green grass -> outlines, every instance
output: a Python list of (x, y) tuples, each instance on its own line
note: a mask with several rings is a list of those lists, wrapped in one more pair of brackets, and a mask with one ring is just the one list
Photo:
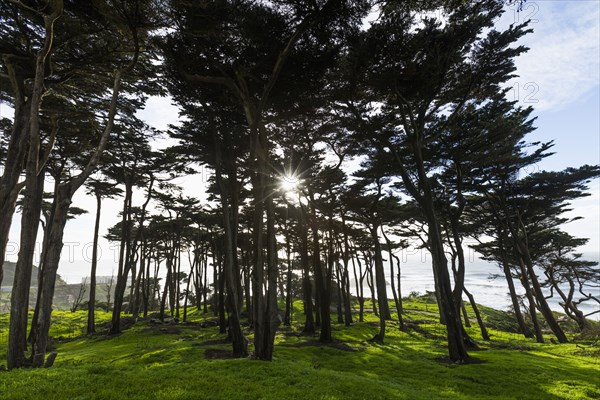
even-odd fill
[[(277, 335), (274, 361), (266, 362), (249, 359), (207, 358), (207, 354), (226, 354), (230, 349), (216, 327), (201, 328), (199, 322), (212, 317), (194, 311), (189, 313), (190, 325), (153, 325), (146, 321), (139, 323), (119, 336), (110, 338), (101, 335), (59, 341), (57, 363), (50, 369), (26, 369), (0, 373), (0, 399), (303, 399), (589, 399), (600, 398), (600, 348), (589, 343), (547, 344), (541, 345), (515, 334), (491, 329), (492, 343), (481, 342), (481, 349), (470, 354), (478, 363), (455, 365), (439, 361), (446, 356), (443, 327), (436, 322), (436, 306), (414, 299), (406, 304), (408, 318), (419, 321), (427, 336), (415, 331), (401, 332), (395, 322), (388, 323), (385, 346), (367, 342), (377, 331), (377, 318), (368, 312), (365, 323), (354, 323), (350, 328), (334, 324), (335, 347), (316, 344), (317, 338), (299, 335), (302, 324), (301, 302), (295, 303), (294, 325), (290, 328), (281, 328)], [(70, 327), (85, 323), (85, 312), (54, 314), (52, 332), (54, 336), (72, 337)], [(481, 339), (475, 323), (469, 331), (475, 339)], [(0, 327), (6, 327), (7, 318), (0, 315)], [(484, 316), (492, 315), (493, 310), (483, 309)], [(109, 319), (105, 313), (98, 316), (99, 321)]]

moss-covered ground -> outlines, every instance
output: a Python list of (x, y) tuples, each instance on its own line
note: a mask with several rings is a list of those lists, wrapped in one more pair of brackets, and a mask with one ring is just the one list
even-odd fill
[[(400, 331), (396, 322), (389, 322), (384, 346), (368, 342), (377, 330), (377, 317), (367, 312), (365, 322), (346, 327), (341, 324), (334, 324), (335, 343), (328, 345), (318, 344), (318, 336), (301, 336), (302, 321), (301, 302), (295, 303), (294, 322), (291, 327), (281, 327), (277, 334), (274, 360), (270, 362), (229, 358), (230, 346), (214, 324), (212, 315), (190, 310), (187, 323), (163, 325), (149, 320), (140, 321), (119, 336), (109, 337), (105, 335), (81, 336), (85, 321), (85, 312), (55, 312), (51, 334), (56, 338), (57, 360), (50, 369), (23, 369), (0, 373), (0, 399), (299, 399), (600, 399), (600, 345), (592, 338), (559, 345), (550, 342), (538, 344), (517, 334), (490, 328), (491, 342), (482, 341), (474, 319), (469, 332), (480, 345), (480, 350), (470, 352), (474, 362), (464, 365), (446, 363), (443, 326), (437, 322), (435, 306), (422, 299), (409, 299), (405, 318), (412, 320), (412, 329)], [(483, 307), (483, 312), (489, 325), (502, 329), (503, 313)], [(0, 316), (0, 364), (5, 364), (5, 345), (1, 334), (6, 331), (8, 316)], [(98, 312), (99, 323), (109, 320), (109, 314)]]

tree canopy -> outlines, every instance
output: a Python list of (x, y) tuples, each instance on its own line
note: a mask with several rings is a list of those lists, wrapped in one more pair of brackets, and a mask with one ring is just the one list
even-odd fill
[[(412, 240), (431, 254), (434, 292), (450, 361), (460, 364), (470, 362), (469, 351), (479, 346), (466, 330), (469, 325), (463, 294), (471, 304), (484, 340), (491, 339), (467, 282), (466, 238), (478, 242), (471, 247), (503, 271), (519, 333), (542, 342), (545, 325), (561, 344), (569, 340), (547, 299), (556, 295), (563, 310), (584, 332), (591, 326), (580, 305), (600, 301), (589, 289), (598, 289), (597, 263), (584, 259), (579, 249), (588, 239), (571, 236), (562, 227), (571, 220), (571, 202), (589, 195), (589, 183), (600, 175), (600, 166), (573, 166), (560, 171), (527, 172), (529, 167), (552, 155), (553, 143), (532, 142), (528, 135), (535, 131), (535, 111), (508, 99), (507, 83), (518, 74), (515, 59), (528, 50), (519, 41), (532, 31), (528, 20), (502, 29), (495, 24), (506, 10), (505, 0), (371, 1), (367, 0), (265, 1), (117, 0), (71, 1), (8, 0), (0, 4), (0, 100), (13, 106), (14, 118), (1, 121), (0, 162), (4, 168), (0, 180), (0, 258), (4, 259), (13, 214), (21, 203), (20, 253), (15, 271), (11, 302), (8, 368), (45, 365), (55, 287), (67, 221), (84, 211), (71, 204), (75, 193), (84, 185), (97, 202), (86, 332), (95, 333), (97, 254), (99, 236), (119, 245), (109, 333), (121, 334), (124, 313), (139, 319), (157, 310), (160, 322), (186, 320), (189, 308), (214, 313), (221, 332), (228, 335), (234, 356), (271, 361), (280, 324), (290, 325), (294, 298), (302, 301), (305, 334), (316, 334), (324, 344), (335, 341), (332, 313), (347, 326), (356, 323), (352, 304), (359, 304), (358, 323), (362, 323), (366, 300), (379, 320), (370, 342), (384, 344), (395, 312), (401, 330), (412, 329), (403, 316), (400, 252)], [(161, 133), (136, 113), (151, 96), (167, 96), (179, 108), (179, 122)], [(38, 296), (32, 321), (28, 315), (31, 268), (40, 218), (44, 237)], [(103, 200), (111, 198), (123, 200), (118, 222), (103, 235), (99, 230)], [(206, 193), (206, 202), (188, 195), (176, 180), (185, 176)], [(212, 173), (204, 183), (195, 172), (206, 166)]]

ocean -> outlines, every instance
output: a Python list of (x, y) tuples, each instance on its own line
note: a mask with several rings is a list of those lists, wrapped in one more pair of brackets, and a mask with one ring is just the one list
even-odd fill
[[(465, 274), (465, 286), (474, 297), (476, 302), (497, 309), (508, 310), (511, 306), (508, 286), (502, 270), (495, 264), (480, 259), (473, 253), (468, 255)], [(434, 291), (433, 273), (429, 254), (424, 252), (417, 254), (404, 254), (400, 255), (401, 265), (401, 286), (403, 298), (407, 296), (412, 292), (418, 292), (422, 294), (426, 291)], [(579, 308), (586, 314), (591, 312), (600, 310), (600, 305), (595, 302), (589, 301), (581, 304)], [(391, 297), (389, 262), (387, 258), (387, 253), (384, 253), (384, 267), (389, 296)], [(554, 310), (564, 312), (559, 303), (559, 295), (555, 292), (553, 298), (548, 299), (550, 307)], [(524, 294), (524, 290), (519, 281), (514, 279), (517, 294)], [(600, 254), (588, 254), (584, 259), (599, 261)], [(600, 288), (587, 288), (589, 292), (598, 297), (600, 293)], [(589, 318), (600, 321), (600, 312)], [(543, 273), (538, 275), (540, 282), (544, 281)], [(544, 289), (546, 296), (550, 294), (549, 289)], [(370, 293), (365, 285), (365, 294)], [(350, 286), (355, 287), (353, 278)], [(577, 292), (574, 298), (580, 298)], [(395, 265), (394, 270), (396, 275), (397, 270)]]
[[(502, 271), (497, 265), (485, 261), (478, 258), (476, 253), (467, 248), (467, 256), (465, 280), (465, 286), (473, 295), (476, 302), (494, 308), (506, 310), (510, 308), (511, 302), (508, 292), (508, 287)], [(430, 254), (426, 251), (409, 249), (397, 254), (401, 261), (402, 296), (407, 296), (412, 292), (418, 292), (423, 294), (427, 291), (434, 291), (434, 286)], [(89, 274), (89, 261), (77, 260), (70, 262), (63, 260), (58, 272), (68, 283), (79, 283), (83, 277)], [(110, 257), (105, 257), (99, 261), (99, 275), (110, 275), (116, 268), (115, 260), (111, 260)], [(389, 264), (387, 257), (387, 252), (383, 252), (384, 261), (384, 269), (388, 286), (388, 296), (392, 298), (390, 285)], [(600, 306), (589, 301), (580, 305), (580, 309), (586, 313), (597, 311)], [(554, 298), (549, 299), (549, 303), (553, 310), (563, 311), (558, 303), (559, 299), (555, 292)], [(584, 255), (584, 259), (600, 261), (600, 253), (588, 253)], [(515, 286), (518, 293), (522, 295), (524, 291), (519, 281), (515, 279)], [(600, 288), (589, 288), (590, 292), (600, 297)], [(351, 286), (353, 295), (355, 286), (352, 272), (350, 272)], [(590, 317), (595, 320), (600, 320), (600, 312)], [(370, 293), (365, 280), (365, 294)], [(209, 275), (209, 282), (212, 282), (212, 271)], [(543, 274), (539, 274), (540, 280), (544, 281)], [(185, 259), (183, 269), (187, 271)], [(545, 294), (549, 295), (549, 290), (545, 290)], [(396, 271), (396, 264), (393, 269)]]

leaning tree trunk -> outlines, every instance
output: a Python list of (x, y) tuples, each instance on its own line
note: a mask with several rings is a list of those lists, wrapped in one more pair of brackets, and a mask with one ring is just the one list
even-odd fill
[[(31, 330), (36, 333), (32, 340), (34, 365), (42, 365), (47, 345), (53, 296), (60, 256), (63, 244), (62, 240), (69, 209), (73, 195), (85, 182), (98, 165), (101, 156), (107, 144), (115, 119), (123, 72), (131, 70), (137, 61), (137, 54), (125, 69), (115, 71), (111, 99), (107, 116), (107, 121), (96, 149), (81, 172), (69, 181), (59, 185), (55, 195), (55, 206), (51, 231), (47, 244), (47, 252), (42, 283), (38, 319), (32, 322), (38, 327)], [(32, 129), (40, 130), (36, 127), (37, 119), (33, 118)], [(62, 12), (62, 2), (57, 2), (61, 7)], [(41, 206), (41, 196), (39, 202)]]
[[(9, 192), (4, 200), (4, 204), (0, 204), (0, 215), (3, 215), (0, 219), (0, 286), (3, 281), (3, 265), (6, 254), (6, 248), (8, 244), (8, 240), (13, 217), (16, 207), (16, 201), (21, 190), (19, 184), (18, 186), (16, 180), (10, 192)], [(0, 183), (0, 184), (4, 184), (4, 182)]]
[[(11, 297), (11, 308), (7, 362), (9, 369), (20, 367), (24, 365), (27, 331), (28, 307), (33, 258), (43, 195), (43, 183), (44, 175), (40, 164), (40, 110), (43, 94), (45, 90), (44, 85), (46, 61), (53, 49), (54, 29), (54, 22), (62, 15), (63, 7), (62, 1), (58, 0), (48, 4), (51, 13), (43, 16), (45, 33), (43, 45), (36, 55), (35, 71), (28, 109), (23, 110), (27, 115), (28, 125), (23, 126), (28, 128), (27, 134), (29, 148), (27, 154), (26, 179), (25, 184), (26, 190), (23, 208), (21, 228), (21, 241)], [(7, 187), (2, 188), (6, 197), (8, 193), (8, 202), (4, 204), (10, 207), (14, 195), (13, 188)], [(3, 248), (0, 263), (4, 261), (5, 243), (0, 242)], [(6, 242), (6, 237), (0, 239)], [(4, 184), (11, 183), (3, 180)]]
[(100, 157), (106, 146), (109, 135), (112, 131), (114, 120), (117, 110), (117, 100), (119, 96), (122, 72), (117, 71), (114, 78), (113, 91), (109, 110), (107, 123), (100, 139), (98, 146), (81, 173), (69, 181), (58, 185), (55, 195), (55, 204), (47, 244), (47, 252), (45, 258), (38, 317), (33, 323), (38, 327), (31, 330), (36, 332), (32, 340), (34, 362), (34, 366), (42, 366), (47, 346), (55, 284), (63, 242), (64, 229), (68, 216), (69, 208), (74, 194), (91, 174), (98, 164)]
[[(161, 298), (159, 316), (160, 320), (164, 322), (167, 298), (169, 290), (170, 282), (172, 275), (170, 266), (168, 260), (166, 264), (167, 266), (167, 273), (165, 279), (165, 283), (162, 294)], [(216, 297), (216, 280), (215, 282), (215, 299)], [(217, 268), (215, 263), (215, 269)], [(217, 309), (215, 306), (215, 310)]]
[[(18, 368), (23, 366), (25, 362), (25, 357), (30, 287), (34, 253), (42, 202), (44, 177), (43, 173), (36, 175), (38, 162), (34, 163), (33, 172), (29, 172), (26, 180), (27, 184), (21, 222), (21, 233), (19, 253), (16, 266), (11, 296), (10, 311), (10, 322), (7, 359), (8, 369)], [(37, 153), (35, 157), (37, 161)]]
[(374, 283), (373, 268), (373, 264), (366, 260), (365, 259), (366, 277), (367, 285), (370, 289), (371, 297), (372, 309), (375, 316), (379, 317), (377, 302), (375, 292)]
[(569, 292), (567, 296), (550, 274), (549, 278), (552, 285), (559, 295), (563, 301), (562, 305), (564, 310), (567, 315), (577, 323), (579, 328), (581, 332), (588, 330), (592, 327), (589, 321), (585, 317), (585, 316), (581, 310), (579, 310), (576, 304), (573, 300), (573, 296), (575, 288), (574, 282), (571, 276), (565, 276), (569, 284)]
[[(390, 274), (391, 289), (393, 296), (396, 309), (398, 316), (400, 330), (404, 330), (404, 324), (402, 314), (402, 310), (401, 299), (399, 299), (395, 286), (394, 271), (393, 261), (395, 256), (393, 255), (392, 248), (392, 243), (386, 235), (382, 226), (382, 233), (385, 239), (388, 250)], [(401, 267), (398, 265), (399, 269)], [(398, 274), (401, 272), (399, 270)]]
[(401, 298), (400, 300), (395, 287), (394, 271), (393, 264), (393, 257), (391, 253), (391, 248), (389, 252), (390, 262), (390, 276), (391, 288), (398, 317), (399, 326), (400, 330), (404, 330), (404, 324), (402, 315), (402, 311)]
[(120, 323), (123, 299), (127, 281), (129, 262), (128, 264), (131, 238), (131, 219), (130, 215), (132, 199), (132, 183), (126, 182), (125, 197), (123, 203), (121, 227), (121, 239), (119, 251), (119, 261), (113, 306), (111, 321), (110, 334), (117, 334), (121, 332), (121, 325)]
[(520, 280), (525, 290), (525, 293), (529, 303), (529, 308), (530, 318), (531, 318), (535, 336), (538, 343), (544, 343), (543, 335), (537, 318), (536, 307), (534, 296), (529, 285), (529, 281), (527, 277), (527, 272), (524, 265), (523, 261), (519, 257), (520, 267), (521, 269)]
[(526, 324), (522, 314), (513, 279), (508, 262), (503, 259), (502, 264), (503, 271), (509, 288), (509, 292), (511, 299), (512, 304), (516, 319), (522, 334), (527, 338), (532, 338), (534, 335)]
[(90, 279), (90, 291), (88, 304), (87, 333), (90, 334), (95, 333), (95, 314), (96, 292), (96, 274), (98, 254), (98, 247), (99, 231), (101, 211), (101, 205), (102, 201), (99, 193), (96, 193), (97, 206), (93, 240), (93, 246)]
[(68, 216), (68, 210), (71, 203), (71, 196), (68, 185), (60, 187), (56, 197), (56, 205), (47, 243), (47, 253), (45, 261), (43, 278), (40, 289), (41, 294), (40, 297), (39, 312), (36, 320), (32, 323), (37, 325), (32, 331), (32, 344), (33, 366), (39, 367), (43, 365), (47, 347), (52, 309), (52, 303), (60, 257), (63, 245), (63, 239), (64, 229)]
[(533, 288), (533, 291), (539, 305), (541, 311), (548, 324), (560, 343), (566, 343), (568, 340), (564, 332), (556, 320), (547, 302), (542, 290), (541, 286), (535, 273), (529, 252), (525, 245), (520, 242), (519, 247), (520, 254), (524, 256), (525, 265)]
[(403, 308), (402, 287), (401, 266), (399, 257), (398, 257), (394, 255), (393, 256), (396, 261), (397, 269), (398, 270), (397, 275), (397, 285), (398, 299), (400, 312), (403, 313)]
[(469, 299), (471, 305), (476, 316), (477, 321), (482, 335), (482, 338), (487, 341), (491, 340), (490, 339), (489, 334), (486, 328), (473, 295), (463, 286), (463, 290)]
[(16, 209), (16, 202), (23, 185), (18, 183), (28, 151), (27, 146), (30, 134), (29, 127), (29, 117), (31, 112), (32, 100), (25, 92), (25, 78), (20, 75), (10, 56), (4, 55), (3, 60), (6, 71), (14, 92), (14, 118), (3, 167), (3, 172), (0, 178), (0, 220), (0, 285), (3, 280), (3, 268), (13, 215)]
[(447, 262), (444, 252), (443, 241), (439, 222), (435, 214), (433, 200), (432, 198), (424, 196), (423, 207), (428, 223), (428, 236), (432, 259), (432, 266), (437, 279), (441, 309), (446, 325), (449, 356), (453, 362), (462, 363), (467, 362), (468, 356), (464, 342), (463, 331), (462, 325), (454, 297), (452, 292)]
[(461, 301), (461, 305), (460, 305), (465, 327), (471, 327), (471, 325), (464, 301)]
[(425, 124), (422, 120), (419, 126), (404, 127), (410, 129), (408, 137), (410, 149), (414, 157), (416, 178), (410, 174), (402, 158), (391, 143), (377, 143), (378, 147), (388, 146), (397, 162), (397, 166), (401, 175), (403, 183), (407, 190), (418, 203), (425, 217), (428, 227), (428, 239), (432, 260), (432, 266), (440, 307), (440, 315), (444, 320), (447, 330), (447, 337), (449, 357), (455, 363), (465, 363), (468, 359), (468, 354), (464, 342), (462, 333), (463, 329), (459, 314), (453, 296), (441, 228), (436, 212), (434, 197), (427, 172), (423, 151), (426, 146), (424, 136)]
[[(359, 303), (359, 322), (364, 322), (364, 288), (363, 284), (364, 280), (364, 276), (362, 273), (362, 268), (361, 264), (360, 259), (357, 254), (353, 254), (352, 256), (353, 272), (355, 280), (356, 292), (357, 299)], [(356, 264), (358, 264), (358, 274), (357, 276)], [(354, 262), (356, 258), (356, 263)]]
[(506, 235), (503, 227), (500, 225), (496, 227), (498, 240), (501, 259), (501, 264), (508, 286), (512, 304), (516, 319), (522, 334), (527, 338), (533, 338), (534, 334), (525, 323), (515, 288), (514, 282), (509, 263), (505, 244), (508, 239)]
[[(453, 290), (456, 312), (460, 324), (464, 342), (466, 347), (476, 348), (478, 347), (475, 341), (471, 338), (462, 324), (460, 317), (460, 308), (463, 303), (462, 294), (464, 290), (465, 264), (465, 260), (464, 251), (462, 245), (462, 240), (458, 231), (458, 222), (455, 216), (451, 222), (452, 240), (454, 244), (452, 247), (455, 257), (452, 258), (452, 270), (453, 272), (455, 285)], [(456, 258), (458, 261), (458, 268), (456, 265)], [(484, 335), (487, 336), (487, 331)]]

